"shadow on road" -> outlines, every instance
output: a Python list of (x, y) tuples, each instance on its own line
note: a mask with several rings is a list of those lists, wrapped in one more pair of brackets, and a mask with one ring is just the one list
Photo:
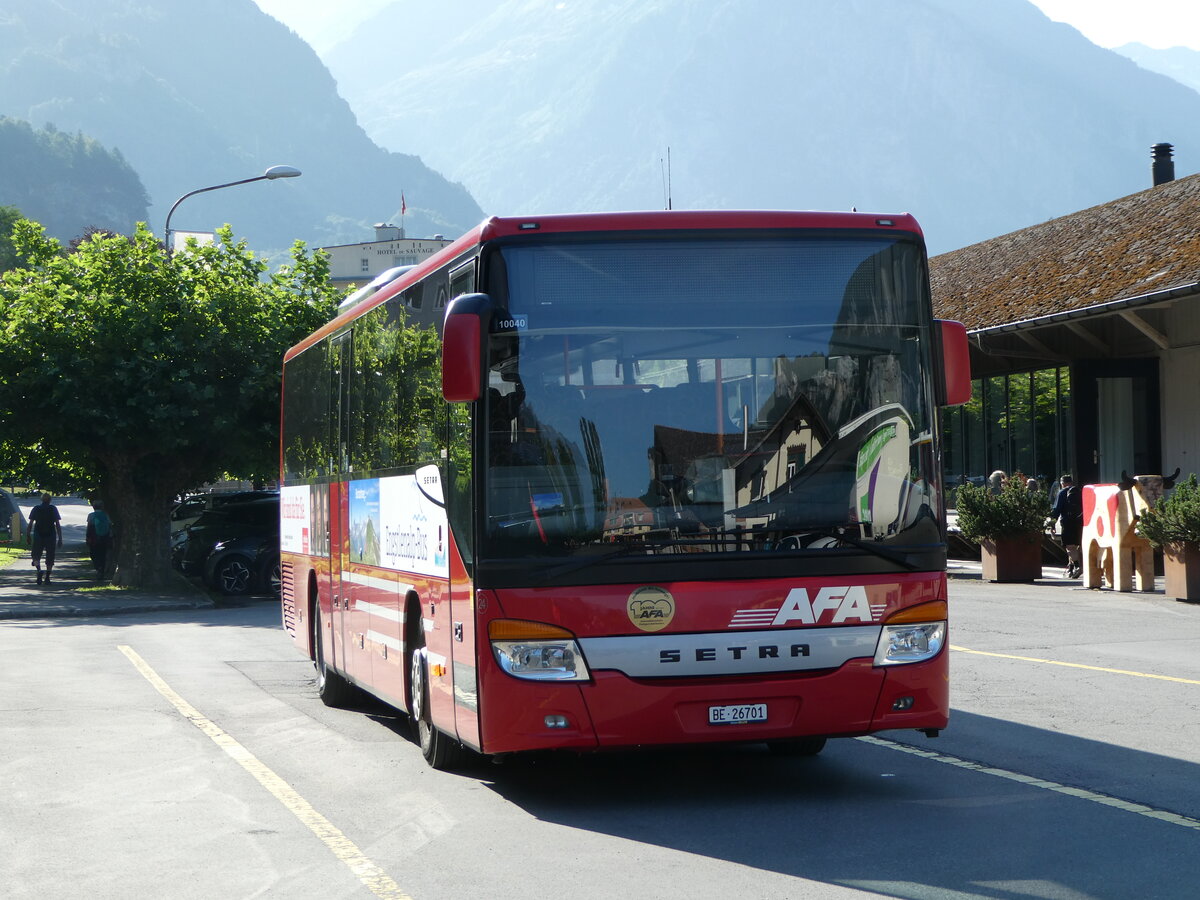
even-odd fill
[[(516, 757), (502, 765), (465, 772), (540, 820), (780, 873), (900, 897), (1193, 897), (1200, 872), (1200, 854), (1195, 853), (1196, 830), (1036, 786), (854, 740), (833, 740), (817, 758), (780, 758), (755, 745), (586, 756)], [(1017, 772), (1051, 780), (1063, 770), (1044, 761), (1086, 760), (1071, 783), (1103, 794), (1132, 784), (1112, 780), (1114, 773), (1138, 773), (1143, 791), (1148, 778), (1160, 784), (1156, 806), (1192, 816), (1200, 814), (1200, 765), (964, 713), (953, 713), (951, 727), (990, 737), (1004, 747), (1005, 764)], [(911, 743), (923, 750), (942, 751), (943, 743), (914, 736)], [(1037, 756), (1021, 755), (1020, 747), (1037, 747)], [(1001, 765), (989, 752), (989, 765)]]

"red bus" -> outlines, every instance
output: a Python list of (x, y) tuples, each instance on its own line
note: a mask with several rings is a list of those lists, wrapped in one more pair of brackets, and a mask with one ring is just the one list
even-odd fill
[(948, 721), (946, 553), (938, 408), (968, 399), (967, 343), (962, 325), (932, 319), (923, 235), (912, 217), (849, 213), (664, 211), (490, 219), (422, 264), (348, 303), (336, 319), (285, 354), (281, 452), (282, 625), (316, 666), (321, 699), (338, 706), (362, 689), (409, 713), (429, 764), (451, 768), (468, 749), (484, 754), (726, 742), (762, 742), (780, 753), (817, 754), (828, 737), (915, 728), (933, 737)]

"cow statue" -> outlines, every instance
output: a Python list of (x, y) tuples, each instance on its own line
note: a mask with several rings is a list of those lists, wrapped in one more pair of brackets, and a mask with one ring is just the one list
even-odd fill
[(1152, 545), (1137, 533), (1135, 526), (1141, 514), (1156, 504), (1166, 490), (1172, 487), (1181, 470), (1177, 469), (1173, 475), (1139, 475), (1131, 478), (1124, 470), (1119, 484), (1084, 485), (1083, 490), (1084, 527), (1082, 536), (1083, 582), (1084, 588), (1101, 588), (1103, 574), (1111, 588), (1124, 592), (1134, 591), (1135, 575), (1138, 591), (1149, 592), (1154, 591), (1154, 570)]

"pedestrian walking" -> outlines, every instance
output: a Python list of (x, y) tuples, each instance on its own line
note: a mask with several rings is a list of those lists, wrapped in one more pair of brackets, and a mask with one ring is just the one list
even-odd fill
[(1074, 484), (1071, 474), (1063, 474), (1060, 480), (1061, 487), (1056, 497), (1048, 525), (1052, 531), (1056, 521), (1061, 521), (1061, 533), (1063, 545), (1068, 555), (1068, 565), (1065, 573), (1067, 578), (1078, 577), (1082, 572), (1081, 550), (1083, 519), (1083, 504), (1081, 489)]
[[(43, 492), (40, 505), (34, 508), (28, 516), (27, 543), (32, 544), (32, 564), (37, 570), (37, 584), (50, 583), (57, 548), (62, 547), (63, 543), (60, 512), (52, 503), (52, 496)], [(43, 579), (41, 562), (44, 553), (46, 568)]]
[(92, 562), (98, 577), (102, 579), (106, 570), (108, 556), (112, 543), (112, 534), (113, 526), (111, 518), (104, 509), (103, 501), (95, 500), (92, 504), (94, 511), (87, 516), (87, 525), (86, 540)]

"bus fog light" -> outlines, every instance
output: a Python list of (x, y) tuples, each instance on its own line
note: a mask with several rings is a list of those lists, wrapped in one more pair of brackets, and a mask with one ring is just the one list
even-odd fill
[(505, 672), (515, 677), (533, 680), (568, 681), (587, 681), (590, 676), (580, 648), (574, 640), (554, 640), (550, 641), (493, 641), (492, 646), (497, 662)]
[(946, 630), (946, 621), (911, 623), (883, 626), (874, 659), (874, 664), (880, 666), (915, 663), (931, 659), (941, 651), (945, 642)]
[(910, 709), (914, 703), (914, 698), (910, 696), (907, 696), (896, 699), (892, 706), (893, 711), (902, 711)]
[(565, 715), (547, 715), (544, 718), (545, 727), (553, 729), (564, 729), (568, 727), (568, 721)]

